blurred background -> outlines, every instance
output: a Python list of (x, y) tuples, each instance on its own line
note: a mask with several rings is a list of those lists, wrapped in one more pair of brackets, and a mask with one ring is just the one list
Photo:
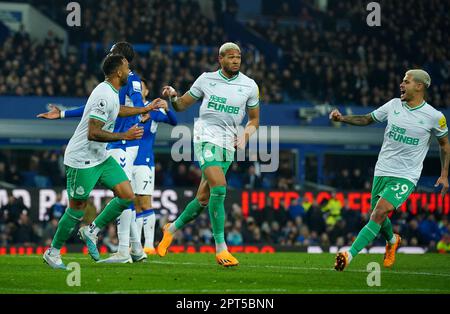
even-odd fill
[[(80, 26), (68, 26), (68, 1), (32, 0), (0, 3), (0, 254), (10, 252), (5, 248), (47, 246), (67, 203), (63, 159), (64, 149), (78, 122), (74, 119), (55, 121), (38, 121), (35, 114), (47, 111), (49, 103), (66, 110), (83, 105), (93, 88), (104, 79), (99, 64), (114, 42), (125, 40), (132, 43), (138, 55), (131, 68), (150, 83), (150, 98), (159, 97), (162, 86), (170, 84), (183, 94), (202, 72), (218, 70), (218, 46), (227, 41), (237, 42), (242, 50), (242, 72), (254, 79), (260, 87), (261, 126), (279, 126), (280, 142), (279, 169), (272, 173), (261, 172), (262, 160), (233, 163), (227, 175), (228, 184), (226, 236), (229, 245), (263, 247), (273, 251), (328, 249), (349, 245), (369, 218), (371, 186), (374, 168), (382, 141), (385, 124), (359, 128), (329, 122), (328, 113), (337, 106), (343, 114), (366, 114), (399, 94), (399, 85), (407, 69), (419, 67), (428, 71), (432, 79), (427, 101), (449, 117), (450, 96), (449, 1), (377, 1), (381, 9), (381, 26), (369, 27), (366, 21), (368, 0), (329, 1), (323, 0), (272, 1), (268, 0), (136, 0), (124, 1), (112, 0), (78, 1), (81, 10)], [(440, 198), (434, 184), (441, 171), (437, 141), (433, 139), (416, 192), (391, 218), (396, 232), (400, 232), (405, 246), (422, 248), (427, 251), (448, 251), (450, 243), (449, 232), (450, 198)], [(170, 152), (173, 141), (170, 127), (160, 126), (156, 142), (156, 178), (154, 206), (158, 211), (159, 226), (174, 218), (193, 196), (202, 175), (196, 162), (173, 162)], [(214, 245), (206, 211), (198, 220), (179, 233), (175, 243), (181, 246)], [(112, 195), (101, 187), (93, 193), (84, 221), (89, 223)], [(102, 235), (102, 243), (107, 250), (114, 251), (118, 242), (112, 224)], [(177, 115), (179, 123), (191, 127), (199, 105)], [(384, 240), (377, 239), (374, 246), (384, 246)], [(161, 231), (157, 227), (156, 239), (161, 239)], [(79, 241), (73, 238), (69, 244), (78, 245)]]

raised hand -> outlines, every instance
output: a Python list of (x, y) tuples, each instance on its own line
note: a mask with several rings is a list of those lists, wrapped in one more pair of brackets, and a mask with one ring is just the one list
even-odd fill
[(439, 187), (437, 186), (442, 185), (441, 194), (442, 197), (444, 197), (448, 190), (449, 186), (449, 182), (447, 177), (441, 177), (443, 176), (439, 177), (435, 184), (435, 187)]
[(164, 100), (160, 98), (155, 98), (150, 104), (145, 107), (145, 112), (150, 112), (148, 111), (154, 110), (159, 108), (164, 107), (164, 104), (167, 105), (167, 102)]
[(235, 138), (234, 143), (234, 147), (241, 150), (245, 149), (246, 144), (246, 140), (244, 135), (239, 135)]
[(176, 91), (173, 87), (169, 86), (164, 86), (162, 90), (162, 95), (163, 97), (167, 97), (169, 98), (177, 96), (177, 92)]
[(333, 121), (341, 122), (342, 121), (342, 117), (343, 117), (341, 113), (340, 113), (338, 109), (334, 109), (329, 115), (329, 119)]
[(41, 113), (37, 115), (37, 118), (49, 119), (51, 120), (55, 119), (59, 119), (61, 118), (60, 113), (61, 115), (61, 111), (57, 106), (53, 105), (49, 105), (50, 110), (49, 111), (45, 113)]

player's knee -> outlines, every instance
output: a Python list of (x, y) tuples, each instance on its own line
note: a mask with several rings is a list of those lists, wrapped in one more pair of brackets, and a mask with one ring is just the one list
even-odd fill
[(226, 186), (222, 185), (223, 186), (215, 186), (210, 189), (210, 193), (211, 197), (225, 197), (226, 193)]
[(120, 197), (117, 198), (118, 200), (119, 205), (124, 209), (130, 208), (133, 203), (134, 196), (133, 194), (132, 198)]
[(199, 203), (202, 207), (206, 207), (208, 205), (209, 201), (209, 194), (207, 198), (200, 198), (202, 199), (197, 198), (197, 199)]
[(71, 199), (69, 203), (70, 208), (78, 210), (84, 210), (87, 204), (87, 201), (85, 200), (77, 200)]
[(135, 198), (135, 195), (131, 189), (125, 189), (116, 194), (119, 198), (124, 199), (131, 200), (129, 201), (134, 202)]
[(379, 207), (377, 206), (373, 211), (371, 215), (371, 219), (376, 222), (380, 224), (385, 220), (389, 212), (390, 211), (381, 206)]

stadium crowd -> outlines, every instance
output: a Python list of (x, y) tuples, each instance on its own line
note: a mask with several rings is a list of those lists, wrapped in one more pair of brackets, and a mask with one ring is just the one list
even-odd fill
[[(242, 71), (252, 77), (259, 84), (262, 100), (266, 103), (293, 102), (303, 100), (318, 102), (343, 103), (366, 106), (377, 106), (397, 95), (404, 70), (411, 67), (422, 67), (430, 73), (433, 80), (429, 96), (430, 101), (436, 108), (450, 105), (450, 56), (445, 44), (449, 41), (449, 23), (445, 13), (450, 10), (448, 3), (436, 0), (418, 4), (421, 9), (413, 8), (413, 2), (402, 3), (403, 10), (398, 10), (397, 1), (383, 2), (382, 27), (367, 27), (366, 1), (354, 0), (343, 2), (329, 1), (327, 11), (321, 11), (307, 1), (294, 5), (294, 1), (284, 1), (277, 9), (257, 20), (247, 20), (245, 26), (250, 31), (255, 31), (270, 44), (278, 47), (281, 52), (278, 60), (267, 60), (264, 49), (244, 45), (243, 64)], [(37, 95), (86, 97), (102, 77), (98, 65), (113, 42), (122, 40), (153, 45), (147, 53), (141, 53), (134, 68), (151, 82), (152, 97), (157, 96), (163, 85), (170, 83), (181, 90), (185, 91), (200, 73), (217, 69), (216, 50), (218, 45), (230, 38), (222, 24), (223, 17), (234, 18), (237, 4), (232, 1), (216, 10), (216, 21), (211, 21), (203, 15), (196, 1), (171, 1), (168, 5), (162, 0), (150, 1), (135, 0), (124, 3), (119, 1), (89, 1), (83, 6), (84, 26), (70, 30), (70, 49), (64, 50), (62, 42), (50, 34), (48, 39), (40, 43), (31, 42), (28, 35), (22, 31), (13, 35), (0, 45), (0, 95)], [(49, 1), (29, 1), (58, 21), (65, 22), (67, 12), (64, 5)], [(415, 22), (408, 26), (406, 31), (397, 31), (407, 26), (398, 24), (406, 13)], [(121, 16), (122, 10), (130, 10), (130, 14)], [(176, 24), (171, 16), (177, 16)], [(184, 47), (181, 51), (174, 46)], [(21, 62), (25, 57), (28, 63)]]
[[(360, 230), (367, 222), (369, 218), (369, 213), (363, 214), (359, 211), (351, 210), (346, 204), (342, 204), (336, 199), (325, 200), (322, 204), (312, 203), (301, 198), (292, 201), (289, 205), (281, 203), (281, 208), (275, 209), (269, 198), (264, 209), (251, 208), (249, 215), (244, 217), (241, 207), (236, 203), (227, 209), (227, 219), (225, 227), (227, 244), (232, 245), (277, 245), (301, 248), (311, 246), (319, 246), (325, 249), (335, 245), (340, 247), (350, 245)], [(8, 203), (0, 208), (0, 246), (11, 245), (49, 245), (56, 229), (59, 219), (64, 212), (65, 208), (61, 203), (61, 195), (59, 194), (56, 203), (47, 209), (46, 221), (37, 223), (32, 221), (29, 216), (29, 210), (24, 204), (22, 200), (10, 196)], [(450, 215), (444, 215), (441, 207), (432, 212), (425, 207), (421, 207), (416, 215), (407, 212), (396, 211), (391, 218), (395, 232), (401, 234), (403, 246), (421, 246), (426, 247), (431, 251), (448, 252), (450, 241)], [(200, 215), (196, 221), (188, 225), (175, 235), (174, 244), (185, 245), (210, 245), (214, 244), (208, 212), (206, 211)], [(117, 250), (117, 238), (114, 224), (110, 224), (100, 235), (100, 241), (112, 251)], [(93, 221), (96, 215), (97, 209), (90, 200), (82, 223), (87, 224)], [(161, 214), (156, 229), (156, 241), (160, 240), (162, 233), (161, 229), (168, 219), (167, 215)], [(386, 242), (381, 237), (374, 241), (373, 245), (383, 246)], [(74, 236), (68, 243), (81, 243)]]
[[(65, 168), (63, 160), (65, 146), (60, 150), (23, 150), (3, 149), (0, 153), (0, 182), (20, 187), (37, 188), (48, 188), (65, 186), (66, 181)], [(280, 151), (280, 162), (279, 169), (274, 173), (261, 171), (261, 162), (255, 161), (232, 162), (227, 174), (227, 183), (229, 188), (238, 190), (245, 189), (262, 189), (295, 190), (299, 189), (299, 182), (297, 182), (296, 172), (295, 155), (288, 151)], [(201, 179), (201, 172), (196, 161), (174, 163), (170, 155), (162, 153), (156, 153), (155, 160), (155, 187), (160, 188), (171, 188), (197, 186)], [(326, 171), (327, 177), (326, 184), (339, 190), (370, 190), (373, 173), (373, 169), (362, 164), (356, 164), (352, 169), (347, 166), (338, 167), (338, 174), (332, 166), (332, 171)], [(337, 165), (332, 160), (330, 164)]]
[[(363, 106), (380, 105), (388, 99), (398, 96), (398, 86), (405, 68), (422, 67), (432, 75), (432, 86), (428, 96), (434, 107), (450, 106), (450, 52), (446, 48), (450, 39), (448, 14), (450, 7), (448, 2), (432, 0), (423, 3), (403, 2), (399, 11), (399, 0), (383, 1), (381, 28), (366, 26), (366, 0), (345, 1), (328, 1), (328, 10), (322, 11), (312, 5), (312, 1), (291, 1), (279, 2), (276, 10), (266, 10), (263, 18), (245, 21), (246, 31), (258, 33), (267, 44), (278, 48), (280, 52), (277, 60), (268, 59), (265, 49), (243, 44), (242, 71), (256, 80), (259, 86), (262, 101), (266, 103), (286, 103), (306, 100), (315, 102), (346, 103)], [(227, 1), (225, 6), (215, 6), (215, 21), (210, 21), (202, 12), (197, 1), (132, 0), (127, 2), (116, 0), (86, 0), (83, 6), (83, 27), (69, 29), (69, 46), (50, 32), (43, 42), (34, 42), (23, 27), (0, 43), (0, 95), (14, 95), (86, 97), (103, 78), (98, 66), (114, 41), (126, 40), (134, 44), (143, 43), (150, 45), (148, 52), (140, 52), (132, 67), (150, 82), (151, 97), (159, 96), (162, 86), (169, 83), (184, 92), (203, 71), (217, 70), (217, 46), (232, 37), (226, 31), (224, 18), (236, 18), (237, 1)], [(226, 237), (229, 245), (266, 244), (302, 247), (315, 244), (324, 247), (350, 245), (369, 217), (334, 199), (318, 204), (299, 199), (275, 209), (269, 201), (264, 209), (251, 208), (249, 216), (245, 218), (238, 203), (227, 209)], [(16, 155), (16, 151), (3, 149), (0, 153), (0, 183), (40, 188), (65, 186), (63, 150), (34, 152)], [(49, 244), (65, 207), (58, 201), (48, 209), (46, 222), (32, 222), (23, 200), (11, 197), (0, 209), (0, 246), (15, 244)], [(449, 215), (444, 215), (441, 208), (432, 212), (422, 207), (418, 214), (396, 211), (391, 218), (395, 231), (402, 235), (404, 245), (422, 245), (432, 250), (445, 251), (450, 245)], [(226, 181), (231, 189), (270, 189), (291, 190), (296, 188), (293, 165), (287, 160), (281, 162), (279, 171), (274, 175), (260, 173), (258, 162), (232, 163)], [(195, 163), (174, 163), (160, 155), (155, 166), (157, 188), (197, 186), (202, 174)], [(366, 168), (339, 169), (339, 174), (331, 173), (326, 183), (339, 189), (370, 189), (371, 183), (364, 179), (372, 176)], [(186, 226), (174, 239), (177, 244), (213, 244), (209, 215), (205, 211), (194, 224)], [(64, 23), (67, 15), (65, 4), (54, 0), (26, 0), (59, 23)], [(113, 251), (117, 244), (115, 225), (110, 225), (101, 235), (101, 241)], [(91, 222), (98, 209), (89, 201), (83, 223)], [(156, 234), (158, 239), (167, 216), (161, 214)], [(400, 25), (397, 21), (415, 21), (407, 25)], [(384, 245), (384, 240), (379, 238), (373, 244)]]
[[(368, 27), (366, 18), (369, 13), (366, 9), (368, 1), (358, 0), (348, 1), (329, 1), (326, 12), (320, 11), (311, 6), (297, 6), (291, 1), (285, 1), (271, 17), (248, 21), (245, 25), (255, 30), (271, 42), (280, 45), (286, 58), (285, 62), (286, 66), (282, 71), (283, 87), (295, 84), (297, 92), (297, 99), (313, 99), (323, 102), (346, 103), (365, 106), (377, 106), (394, 97), (398, 97), (399, 83), (406, 68), (420, 67), (429, 72), (432, 78), (432, 86), (428, 93), (430, 102), (436, 107), (446, 107), (450, 102), (450, 52), (445, 48), (450, 40), (449, 28), (450, 24), (447, 13), (450, 9), (450, 3), (436, 0), (416, 3), (414, 2), (382, 1), (381, 27)], [(407, 25), (401, 24), (409, 19), (415, 22)], [(293, 21), (293, 15), (299, 19)]]

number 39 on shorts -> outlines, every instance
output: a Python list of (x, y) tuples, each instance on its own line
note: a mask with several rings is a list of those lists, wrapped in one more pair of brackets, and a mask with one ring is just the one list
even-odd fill
[[(395, 195), (398, 199), (402, 197), (402, 195), (403, 195), (408, 192), (409, 188), (407, 184), (405, 184), (395, 183), (397, 184), (393, 187), (391, 187), (391, 190), (396, 192), (397, 191), (398, 191)], [(400, 191), (398, 190), (402, 190)]]

